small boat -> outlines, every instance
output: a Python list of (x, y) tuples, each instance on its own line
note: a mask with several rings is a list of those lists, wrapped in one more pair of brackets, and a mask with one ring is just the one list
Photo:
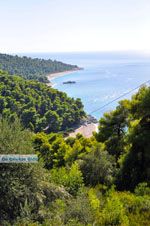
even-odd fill
[(73, 81), (65, 81), (67, 82), (63, 82), (63, 84), (75, 84), (77, 82)]

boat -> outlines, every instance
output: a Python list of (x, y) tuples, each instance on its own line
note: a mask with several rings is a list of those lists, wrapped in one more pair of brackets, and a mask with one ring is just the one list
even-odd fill
[(63, 82), (63, 84), (75, 84), (77, 82), (73, 81), (65, 81), (67, 82)]

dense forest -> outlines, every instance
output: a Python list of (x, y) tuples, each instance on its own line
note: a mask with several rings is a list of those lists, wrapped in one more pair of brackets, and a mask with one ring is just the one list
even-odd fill
[(66, 64), (55, 60), (53, 61), (50, 59), (47, 60), (35, 58), (34, 59), (24, 56), (25, 57), (20, 57), (16, 55), (15, 56), (6, 54), (0, 54), (0, 69), (6, 71), (8, 71), (10, 75), (18, 74), (19, 75), (26, 79), (28, 79), (33, 80), (31, 79), (37, 80), (41, 82), (48, 82), (47, 76), (48, 74), (60, 72), (72, 70), (78, 70), (79, 68), (75, 65)]
[(29, 81), (17, 76), (11, 76), (6, 72), (0, 70), (0, 113), (4, 117), (14, 118), (17, 116), (19, 117), (22, 123), (25, 128), (30, 128), (31, 130), (36, 132), (45, 130), (49, 132), (57, 132), (62, 130), (66, 130), (72, 127), (79, 122), (85, 115), (81, 101), (78, 99), (69, 98), (65, 93), (58, 91), (44, 84), (37, 81)]
[[(65, 94), (36, 81), (28, 81), (16, 76), (10, 76), (5, 72), (1, 72), (0, 79), (0, 109), (1, 113), (0, 128), (0, 154), (37, 154), (39, 158), (39, 162), (35, 164), (24, 163), (10, 164), (0, 164), (0, 192), (1, 196), (0, 209), (0, 224), (6, 226), (92, 226), (144, 226), (149, 225), (150, 219), (150, 87), (141, 87), (138, 92), (132, 96), (131, 100), (121, 100), (115, 110), (105, 113), (103, 117), (99, 120), (99, 129), (97, 133), (95, 132), (91, 138), (86, 138), (79, 134), (74, 138), (70, 137), (66, 138), (62, 133), (55, 133), (63, 129), (65, 130), (80, 120), (85, 115), (81, 101), (70, 98)], [(46, 126), (47, 132), (42, 131)]]

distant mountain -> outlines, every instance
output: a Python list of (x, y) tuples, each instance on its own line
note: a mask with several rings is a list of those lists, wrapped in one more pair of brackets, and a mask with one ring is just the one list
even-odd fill
[(16, 74), (22, 76), (23, 78), (31, 80), (31, 79), (40, 81), (41, 82), (48, 82), (47, 75), (51, 73), (54, 73), (66, 71), (75, 70), (79, 69), (78, 66), (74, 65), (66, 64), (55, 60), (53, 61), (50, 59), (46, 60), (42, 59), (26, 57), (27, 56), (20, 57), (16, 55), (15, 56), (6, 54), (0, 54), (0, 69), (3, 70), (8, 71), (10, 75), (12, 75)]

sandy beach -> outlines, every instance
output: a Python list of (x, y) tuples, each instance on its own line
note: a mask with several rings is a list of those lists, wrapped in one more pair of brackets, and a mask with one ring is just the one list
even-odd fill
[(75, 136), (79, 133), (88, 138), (92, 136), (93, 134), (93, 132), (97, 132), (98, 130), (98, 123), (89, 123), (91, 124), (82, 125), (73, 132), (72, 131), (69, 135), (69, 137), (77, 137)]
[[(69, 137), (77, 137), (75, 136), (79, 133), (88, 138), (92, 136), (93, 134), (93, 132), (97, 132), (98, 130), (98, 123), (92, 123), (91, 121), (91, 123), (80, 125), (79, 127), (69, 134)], [(53, 87), (54, 85), (52, 81), (54, 79), (58, 77), (61, 77), (68, 74), (71, 74), (79, 70), (81, 69), (78, 69), (78, 70), (74, 70), (66, 71), (62, 72), (54, 73), (47, 75), (48, 81), (49, 79), (49, 83), (47, 83), (47, 85)]]
[[(76, 129), (75, 130), (75, 131), (70, 133), (69, 136), (70, 137), (74, 137), (79, 133), (80, 133), (84, 136), (88, 138), (92, 136), (93, 134), (93, 132), (97, 132), (98, 130), (98, 123), (91, 123), (93, 122), (90, 123), (81, 125), (81, 126)], [(53, 81), (53, 79), (69, 74), (71, 74), (79, 70), (72, 70), (70, 71), (66, 71), (55, 73), (49, 74), (47, 77), (49, 81), (50, 82), (46, 84), (49, 86), (52, 86), (53, 88), (53, 84), (54, 85), (52, 81)]]
[(52, 73), (48, 75), (47, 76), (47, 77), (50, 82), (51, 84), (52, 82), (51, 81), (56, 78), (59, 77), (61, 77), (68, 74), (71, 74), (79, 70), (81, 69), (79, 69), (77, 70), (64, 71), (62, 72)]

